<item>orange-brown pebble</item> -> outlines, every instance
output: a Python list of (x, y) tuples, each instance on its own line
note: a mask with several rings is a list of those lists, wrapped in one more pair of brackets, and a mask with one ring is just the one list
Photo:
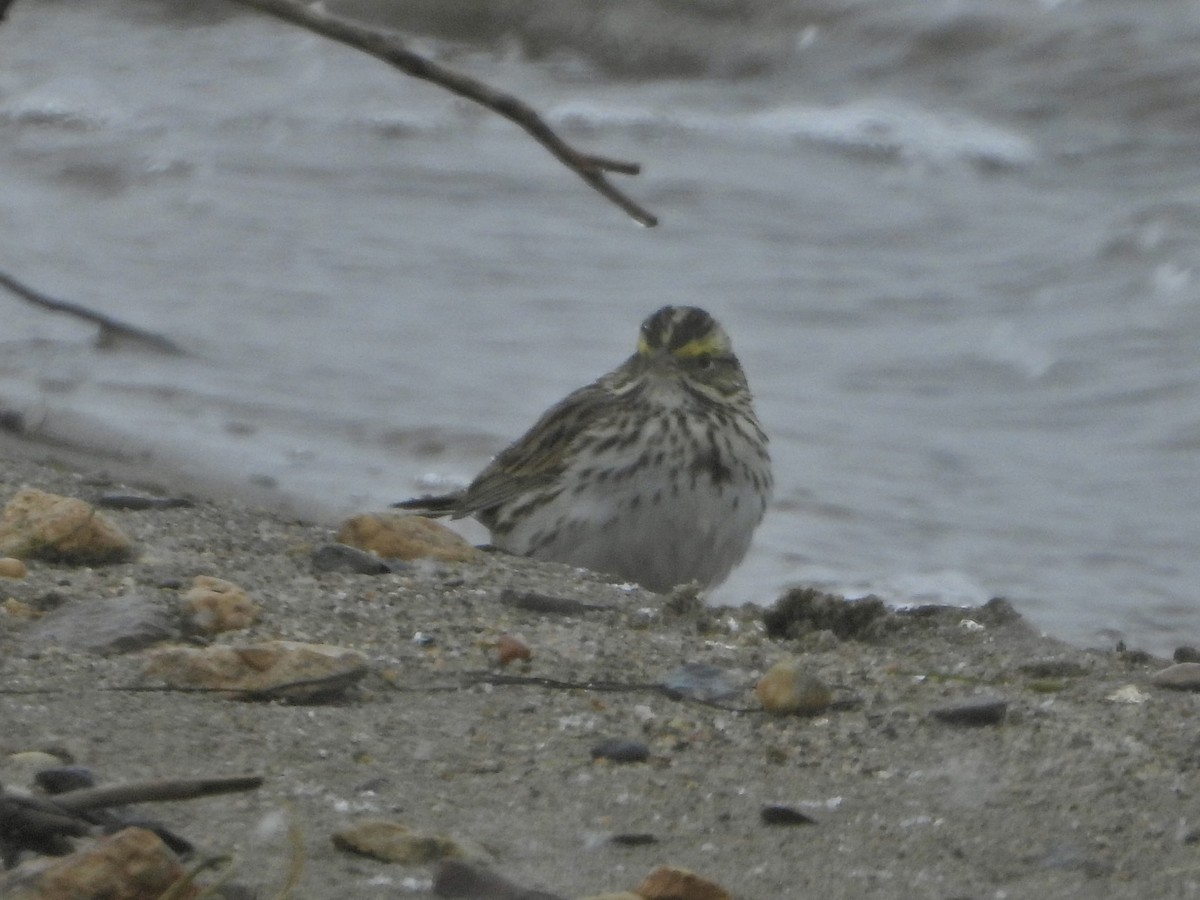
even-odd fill
[(184, 596), (187, 606), (189, 621), (197, 633), (208, 635), (247, 628), (261, 618), (262, 610), (248, 595), (244, 589), (233, 583), (219, 578), (201, 575), (195, 577), (193, 586)]
[(428, 518), (403, 514), (367, 513), (349, 519), (343, 523), (336, 538), (338, 542), (375, 553), (384, 558), (408, 560), (427, 558), (448, 562), (470, 561), (478, 555), (473, 546), (454, 531)]
[(796, 660), (784, 660), (774, 665), (765, 673), (756, 686), (755, 692), (764, 709), (776, 715), (798, 714), (803, 715), (814, 715), (827, 709), (832, 701), (832, 695), (828, 687), (817, 678), (802, 671)]
[[(94, 844), (51, 863), (39, 873), (23, 873), (21, 866), (7, 879), (0, 877), (0, 895), (9, 900), (63, 900), (67, 898), (119, 898), (123, 900), (156, 900), (181, 880), (185, 871), (179, 860), (157, 835), (143, 828), (131, 827), (99, 840)], [(199, 886), (186, 886), (171, 895), (182, 900), (191, 900), (199, 895)]]
[(129, 557), (132, 550), (131, 542), (117, 526), (85, 501), (24, 487), (6, 503), (0, 523), (0, 554), (21, 558), (42, 557), (73, 563), (101, 563), (119, 561)]
[(14, 618), (21, 619), (32, 619), (39, 618), (42, 614), (39, 610), (25, 603), (14, 598), (8, 598), (0, 604), (0, 608), (8, 615)]
[(505, 633), (496, 641), (497, 661), (501, 668), (515, 661), (527, 661), (531, 659), (532, 652), (529, 646), (519, 637)]
[(0, 577), (15, 579), (21, 579), (25, 578), (28, 572), (27, 568), (21, 560), (11, 557), (4, 557), (0, 559)]
[(689, 870), (667, 866), (660, 866), (647, 875), (634, 892), (644, 900), (731, 900), (731, 896), (727, 890), (717, 883), (699, 876)]

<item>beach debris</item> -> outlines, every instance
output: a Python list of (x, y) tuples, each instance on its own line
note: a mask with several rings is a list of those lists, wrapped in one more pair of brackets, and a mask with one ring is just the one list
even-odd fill
[(343, 523), (336, 536), (338, 542), (364, 550), (373, 552), (386, 559), (410, 560), (427, 558), (445, 562), (464, 562), (474, 560), (479, 552), (468, 542), (455, 532), (441, 524), (425, 517), (390, 513), (367, 513), (350, 518)]
[(559, 895), (535, 889), (526, 889), (484, 867), (455, 859), (445, 859), (440, 862), (434, 874), (433, 893), (439, 897), (467, 900), (566, 900)]
[(644, 742), (637, 740), (611, 738), (600, 742), (592, 747), (590, 752), (592, 759), (598, 761), (602, 760), (619, 764), (646, 762), (650, 756), (649, 746)]
[(656, 868), (647, 875), (635, 890), (636, 894), (645, 900), (733, 900), (728, 891), (716, 882), (704, 878), (688, 870), (664, 865)]
[(246, 591), (235, 583), (211, 576), (199, 575), (194, 578), (193, 585), (184, 595), (186, 610), (185, 618), (192, 631), (204, 635), (212, 635), (223, 632), (244, 629), (257, 622), (262, 617), (262, 608), (250, 598)]
[(570, 598), (561, 597), (530, 591), (506, 588), (501, 591), (500, 601), (504, 604), (519, 609), (542, 614), (577, 615), (591, 611), (606, 611), (612, 608), (601, 604), (589, 603)]
[(19, 559), (12, 557), (4, 557), (0, 559), (0, 577), (17, 580), (24, 579), (28, 573), (26, 565)]
[(763, 824), (771, 826), (789, 826), (812, 825), (818, 824), (817, 821), (795, 807), (783, 804), (766, 804), (760, 811), (760, 818)]
[(652, 833), (644, 832), (621, 832), (610, 835), (609, 842), (618, 846), (628, 847), (645, 846), (659, 843), (659, 838)]
[(947, 724), (966, 726), (981, 726), (998, 724), (1004, 721), (1007, 711), (1007, 700), (995, 697), (985, 697), (935, 708), (929, 712), (932, 717)]
[(1193, 691), (1200, 691), (1200, 662), (1179, 662), (1158, 671), (1151, 676), (1151, 682), (1154, 686), (1176, 690)]
[(704, 663), (685, 663), (667, 674), (662, 681), (662, 687), (665, 694), (672, 699), (689, 699), (710, 703), (733, 698), (740, 694), (740, 688), (734, 684), (728, 673), (718, 667)]
[(506, 633), (502, 635), (495, 641), (496, 661), (499, 666), (504, 667), (515, 661), (528, 662), (532, 657), (532, 651), (527, 642), (521, 636)]
[(10, 597), (0, 603), (0, 609), (7, 615), (13, 618), (30, 620), (39, 618), (43, 615), (42, 611), (31, 605)]
[[(123, 900), (156, 900), (185, 875), (185, 870), (178, 858), (156, 834), (143, 828), (129, 827), (53, 862), (35, 860), (18, 867), (0, 880), (0, 894), (8, 900), (62, 900), (66, 898), (119, 898)], [(183, 900), (198, 896), (200, 888), (192, 888), (178, 895)]]
[(1184, 645), (1175, 648), (1172, 655), (1173, 662), (1178, 663), (1200, 663), (1200, 649), (1192, 646)]
[(873, 596), (855, 600), (850, 600), (812, 588), (795, 588), (782, 595), (772, 607), (764, 612), (763, 620), (768, 636), (773, 638), (794, 639), (816, 632), (829, 631), (841, 639), (874, 640), (880, 636), (882, 623), (889, 614), (882, 600)]
[(331, 835), (332, 844), (339, 849), (386, 862), (407, 865), (421, 865), (445, 859), (487, 859), (490, 855), (481, 848), (448, 836), (428, 833), (394, 821), (372, 819), (350, 824)]
[(373, 553), (341, 543), (326, 543), (314, 550), (311, 556), (312, 568), (317, 572), (344, 572), (352, 574), (381, 575), (408, 568), (403, 562), (393, 561), (389, 563)]
[(171, 647), (154, 652), (150, 657), (144, 673), (145, 677), (158, 678), (173, 688), (217, 691), (230, 699), (255, 700), (283, 699), (295, 702), (315, 702), (337, 698), (369, 672), (368, 658), (358, 651), (331, 645), (278, 640), (239, 646), (217, 645), (201, 648)]
[(1025, 676), (1037, 679), (1052, 679), (1082, 677), (1087, 674), (1087, 669), (1083, 664), (1076, 660), (1064, 658), (1048, 658), (1040, 660), (1035, 660), (1018, 666), (1018, 671)]
[(776, 663), (764, 674), (755, 687), (755, 693), (764, 709), (776, 715), (815, 715), (828, 709), (832, 702), (832, 692), (821, 680), (805, 671), (797, 660), (786, 659)]
[(134, 494), (111, 493), (102, 495), (96, 499), (95, 506), (102, 508), (135, 511), (182, 508), (190, 508), (195, 505), (192, 500), (182, 497), (168, 497)]
[(160, 604), (138, 594), (67, 603), (53, 609), (31, 625), (25, 633), (25, 640), (35, 643), (52, 644), (102, 655), (108, 655), (132, 652), (178, 636), (172, 618)]
[(73, 564), (97, 564), (124, 561), (132, 555), (132, 542), (115, 524), (85, 501), (26, 487), (17, 492), (6, 505), (0, 518), (0, 554), (21, 558), (41, 558)]

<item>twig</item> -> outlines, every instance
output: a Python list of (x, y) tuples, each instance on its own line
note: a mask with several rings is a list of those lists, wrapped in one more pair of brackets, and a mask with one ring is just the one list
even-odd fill
[(264, 780), (262, 776), (230, 776), (226, 777), (169, 779), (111, 785), (74, 790), (53, 795), (53, 802), (59, 806), (73, 812), (147, 802), (160, 802), (193, 799), (227, 793), (252, 790), (261, 786)]
[(516, 97), (496, 90), (484, 83), (445, 67), (408, 49), (396, 34), (373, 29), (348, 19), (328, 14), (317, 5), (310, 6), (297, 0), (234, 0), (242, 4), (345, 44), (377, 58), (413, 77), (429, 81), (495, 112), (520, 126), (562, 163), (576, 173), (590, 186), (643, 226), (652, 227), (658, 224), (657, 217), (628, 197), (607, 180), (605, 172), (632, 175), (640, 174), (640, 165), (579, 152), (559, 137), (531, 107)]
[(177, 355), (181, 355), (185, 352), (170, 339), (122, 322), (69, 301), (59, 300), (38, 292), (0, 270), (0, 285), (30, 303), (53, 312), (71, 315), (83, 319), (99, 326), (100, 330), (97, 341), (99, 347), (109, 347), (123, 338), (143, 344), (159, 352)]

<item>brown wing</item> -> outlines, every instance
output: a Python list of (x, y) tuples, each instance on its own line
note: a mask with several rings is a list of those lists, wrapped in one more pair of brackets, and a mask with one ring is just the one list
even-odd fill
[(504, 503), (513, 498), (555, 481), (565, 470), (571, 447), (601, 419), (617, 401), (602, 379), (575, 391), (546, 412), (527, 433), (496, 456), (460, 497), (453, 517), (469, 516)]

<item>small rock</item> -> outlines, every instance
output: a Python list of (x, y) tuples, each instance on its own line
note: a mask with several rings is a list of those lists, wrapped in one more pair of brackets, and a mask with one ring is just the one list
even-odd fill
[(565, 900), (562, 896), (538, 890), (523, 888), (515, 883), (485, 868), (458, 860), (448, 859), (440, 862), (434, 874), (433, 892), (436, 896), (464, 900)]
[(613, 892), (596, 895), (591, 895), (581, 900), (645, 900), (642, 896), (638, 894), (630, 892)]
[(611, 762), (620, 764), (644, 762), (649, 759), (650, 753), (648, 745), (641, 741), (615, 738), (605, 740), (591, 748), (591, 757), (595, 760), (607, 760)]
[(473, 560), (478, 552), (461, 536), (434, 520), (419, 516), (384, 513), (369, 513), (354, 517), (344, 522), (336, 537), (338, 542), (376, 553), (381, 557), (407, 560), (430, 558), (446, 562), (463, 562)]
[(573, 599), (553, 596), (530, 591), (520, 591), (507, 588), (502, 590), (500, 599), (503, 604), (537, 613), (550, 614), (576, 615), (591, 611), (606, 610), (611, 607), (587, 603)]
[(118, 527), (84, 501), (57, 495), (30, 488), (23, 488), (9, 501), (0, 520), (0, 554), (22, 558), (36, 557), (76, 564), (108, 563), (126, 559), (132, 554), (132, 543)]
[(195, 577), (192, 588), (184, 595), (187, 622), (195, 633), (206, 635), (247, 628), (261, 618), (262, 608), (251, 599), (243, 588), (231, 582), (211, 576), (200, 575)]
[(1200, 663), (1200, 648), (1189, 646), (1180, 646), (1175, 649), (1173, 653), (1173, 662), (1178, 663)]
[(1154, 686), (1177, 690), (1200, 691), (1200, 663), (1194, 662), (1180, 662), (1154, 673), (1151, 677), (1151, 682)]
[(528, 644), (518, 636), (504, 633), (496, 642), (497, 662), (499, 666), (503, 667), (514, 661), (529, 661), (532, 657), (532, 651)]
[(761, 809), (760, 818), (764, 824), (774, 826), (792, 826), (817, 824), (816, 820), (797, 809), (793, 807), (781, 804), (768, 804)]
[(617, 833), (612, 835), (609, 839), (610, 843), (620, 846), (630, 847), (651, 845), (659, 842), (659, 838), (651, 833), (637, 832), (635, 833)]
[[(0, 881), (0, 895), (9, 900), (63, 900), (67, 898), (112, 898), (122, 900), (156, 900), (184, 875), (184, 869), (177, 858), (157, 836), (148, 830), (133, 827), (99, 840), (95, 844), (52, 862), (33, 860), (16, 868)], [(198, 896), (200, 888), (192, 885), (171, 896), (189, 900)]]
[(0, 577), (19, 580), (25, 578), (28, 573), (27, 567), (21, 560), (13, 557), (4, 557), (0, 559)]
[(395, 570), (392, 566), (375, 554), (341, 543), (329, 543), (319, 547), (312, 553), (311, 560), (313, 569), (318, 572), (345, 572), (353, 574), (378, 575), (387, 574)]
[(794, 660), (784, 660), (772, 666), (756, 685), (755, 692), (764, 709), (776, 715), (798, 714), (803, 715), (815, 715), (827, 709), (832, 701), (832, 693), (823, 682), (801, 670), (798, 662)]
[(962, 703), (945, 706), (931, 710), (931, 716), (942, 722), (955, 725), (978, 726), (997, 724), (1004, 720), (1007, 710), (1007, 701), (997, 698), (983, 698)]
[(667, 866), (659, 866), (647, 875), (634, 892), (645, 900), (732, 900), (730, 893), (717, 883), (701, 877), (688, 870)]
[(132, 652), (175, 637), (177, 633), (167, 612), (159, 604), (135, 594), (115, 598), (68, 603), (53, 610), (31, 625), (25, 633), (26, 640), (37, 643), (49, 643), (103, 655)]
[(1134, 684), (1129, 684), (1121, 687), (1106, 696), (1106, 700), (1117, 703), (1134, 704), (1134, 705), (1143, 703), (1149, 700), (1151, 695)]
[(339, 849), (387, 862), (409, 865), (425, 864), (445, 859), (479, 858), (484, 851), (478, 848), (467, 848), (452, 838), (415, 830), (403, 824), (384, 820), (367, 820), (343, 828), (332, 835), (332, 843)]
[(208, 689), (223, 692), (231, 699), (285, 699), (297, 702), (311, 702), (339, 695), (367, 674), (370, 664), (362, 653), (337, 646), (286, 641), (271, 641), (258, 644), (239, 646), (218, 645), (202, 648), (171, 647), (155, 652), (150, 658), (144, 674), (148, 677), (159, 678), (172, 687)]
[(0, 609), (6, 614), (14, 618), (30, 620), (38, 618), (44, 614), (41, 611), (30, 605), (14, 598), (8, 598), (0, 604)]
[(714, 666), (703, 663), (685, 663), (668, 674), (662, 682), (663, 689), (671, 699), (689, 698), (709, 703), (732, 698), (741, 692), (726, 672)]

